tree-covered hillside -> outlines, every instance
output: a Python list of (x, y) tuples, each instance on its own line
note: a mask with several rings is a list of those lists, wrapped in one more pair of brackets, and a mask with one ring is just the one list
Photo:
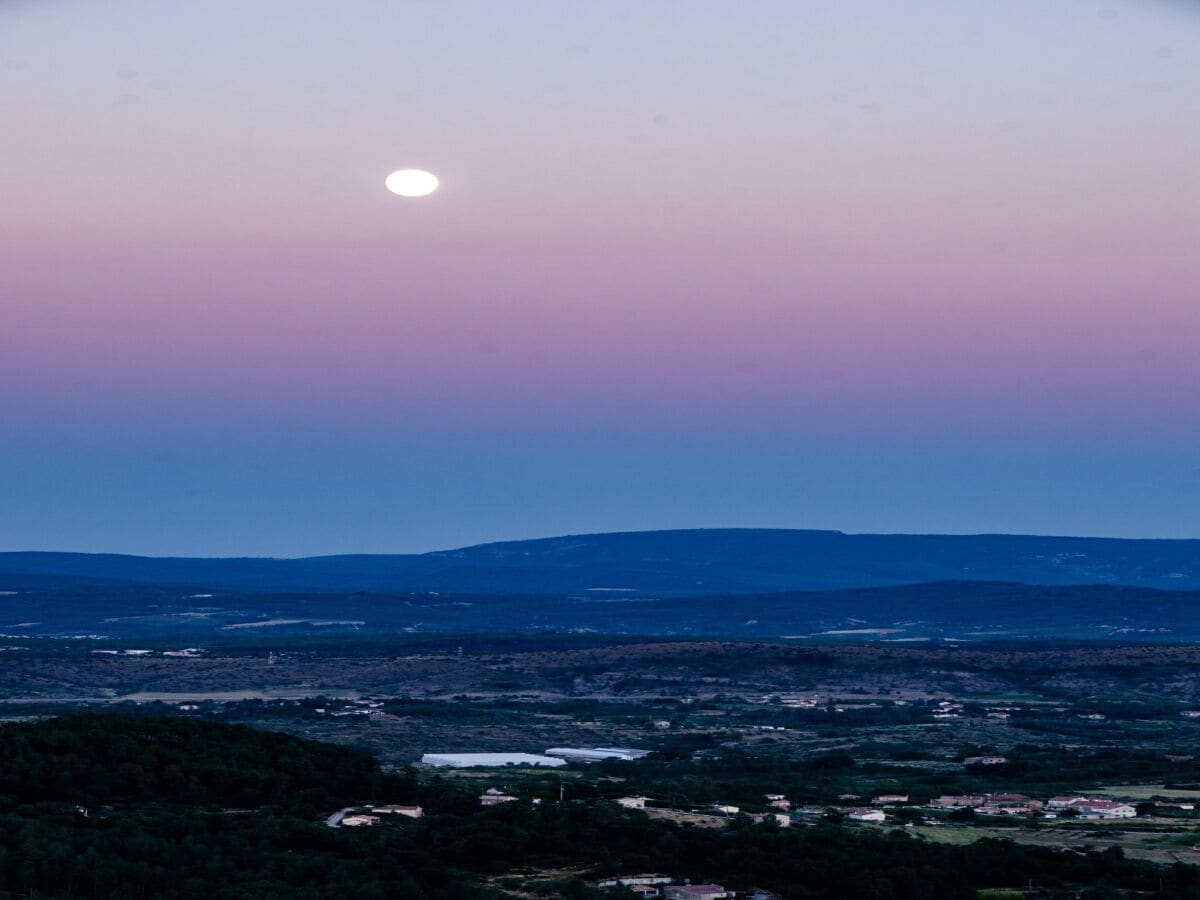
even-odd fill
[[(928, 843), (894, 830), (847, 828), (831, 823), (785, 829), (739, 819), (723, 830), (664, 822), (602, 800), (518, 801), (483, 809), (475, 799), (480, 787), (382, 773), (371, 759), (353, 751), (217, 723), (108, 715), (74, 715), (0, 729), (0, 896), (49, 898), (235, 900), (430, 898), (434, 900), (516, 897), (611, 898), (591, 886), (602, 875), (654, 870), (680, 878), (718, 881), (740, 892), (762, 887), (799, 900), (857, 897), (896, 900), (976, 900), (980, 888), (1039, 885), (1041, 898), (1078, 897), (1082, 888), (1105, 888), (1094, 897), (1200, 898), (1200, 877), (1192, 866), (1165, 869), (1123, 858), (1120, 851), (1063, 852), (989, 839), (965, 847)], [(399, 817), (373, 828), (330, 828), (323, 819), (330, 810), (363, 800), (409, 801), (414, 790), (428, 814), (418, 821)]]
[(411, 777), (383, 774), (375, 760), (347, 748), (234, 725), (218, 725), (181, 718), (149, 718), (81, 713), (34, 723), (11, 724), (0, 729), (0, 795), (24, 803), (55, 801), (85, 806), (145, 803), (183, 804), (217, 808), (257, 809), (264, 806), (306, 810), (400, 795), (408, 801), (416, 789)]

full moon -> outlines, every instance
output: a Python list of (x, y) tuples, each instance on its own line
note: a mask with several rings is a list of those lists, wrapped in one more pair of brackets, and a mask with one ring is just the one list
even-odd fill
[(404, 169), (391, 173), (384, 182), (388, 190), (395, 194), (405, 197), (423, 197), (433, 193), (438, 188), (439, 180), (435, 175), (427, 171), (418, 169)]

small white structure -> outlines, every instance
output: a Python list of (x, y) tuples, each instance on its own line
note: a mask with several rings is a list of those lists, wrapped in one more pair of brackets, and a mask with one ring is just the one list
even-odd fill
[(712, 808), (716, 811), (725, 815), (735, 815), (739, 813), (741, 809), (737, 806), (719, 804), (715, 804)]
[(421, 763), (430, 766), (459, 768), (482, 767), (525, 766), (536, 766), (557, 767), (566, 765), (566, 760), (559, 758), (522, 753), (451, 753), (443, 754), (425, 753), (421, 759)]
[(909, 795), (891, 794), (882, 794), (873, 798), (871, 802), (875, 805), (890, 805), (906, 803), (909, 801)]
[(871, 822), (882, 822), (886, 821), (886, 816), (884, 812), (876, 809), (862, 808), (852, 808), (843, 811), (846, 817), (854, 821)]
[(506, 794), (495, 788), (490, 788), (480, 795), (480, 804), (486, 807), (499, 805), (504, 803), (517, 801), (518, 797)]
[(1075, 811), (1081, 818), (1100, 819), (1112, 819), (1131, 818), (1137, 815), (1135, 807), (1131, 805), (1103, 798), (1057, 796), (1051, 798), (1046, 805), (1048, 809), (1062, 812), (1069, 810)]
[(350, 827), (358, 827), (378, 825), (381, 821), (378, 816), (361, 814), (344, 816), (341, 820), (340, 825)]
[(623, 807), (633, 809), (644, 809), (648, 798), (641, 796), (625, 796), (616, 799), (617, 804)]
[(1134, 818), (1137, 814), (1135, 807), (1131, 805), (1105, 799), (1089, 799), (1074, 801), (1068, 808), (1075, 810), (1081, 818), (1112, 819)]
[(999, 765), (1007, 763), (1007, 757), (1000, 755), (991, 755), (987, 756), (976, 756), (966, 757), (963, 761), (963, 766), (974, 766), (978, 765), (982, 766)]

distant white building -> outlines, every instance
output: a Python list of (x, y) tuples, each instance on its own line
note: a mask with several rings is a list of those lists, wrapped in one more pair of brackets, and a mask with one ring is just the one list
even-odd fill
[(480, 795), (480, 804), (486, 807), (499, 805), (504, 803), (517, 801), (518, 797), (506, 794), (495, 788), (490, 788)]
[(644, 809), (648, 798), (641, 796), (626, 796), (617, 798), (616, 802), (623, 807), (633, 809)]
[(740, 811), (740, 807), (731, 805), (714, 804), (712, 809), (720, 813), (727, 815), (737, 815)]
[(1131, 805), (1106, 799), (1081, 798), (1073, 801), (1067, 807), (1076, 811), (1081, 818), (1114, 819), (1132, 818), (1137, 815), (1136, 808)]
[(361, 814), (344, 816), (341, 820), (341, 825), (349, 827), (361, 827), (378, 825), (381, 821), (378, 816)]
[(583, 748), (556, 747), (545, 750), (545, 756), (556, 758), (567, 761), (590, 762), (610, 759), (629, 760), (641, 759), (649, 755), (650, 751), (633, 748)]
[(873, 822), (882, 822), (886, 821), (886, 815), (882, 810), (866, 808), (852, 808), (843, 811), (846, 817), (854, 821)]
[(522, 753), (425, 753), (421, 759), (421, 763), (429, 766), (462, 768), (477, 767), (534, 766), (557, 767), (566, 765), (566, 761), (560, 758)]
[(1051, 798), (1046, 805), (1048, 809), (1059, 812), (1073, 810), (1082, 818), (1108, 819), (1134, 818), (1137, 814), (1135, 806), (1104, 798), (1057, 796)]

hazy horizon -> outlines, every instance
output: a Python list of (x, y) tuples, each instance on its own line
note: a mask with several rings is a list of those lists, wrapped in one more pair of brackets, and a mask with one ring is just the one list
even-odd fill
[(547, 541), (565, 538), (584, 538), (610, 535), (700, 531), (791, 531), (841, 534), (850, 537), (889, 537), (893, 536), (946, 537), (1019, 537), (1059, 539), (1161, 541), (1200, 541), (1200, 537), (1123, 536), (1092, 534), (1059, 534), (979, 531), (967, 532), (873, 532), (799, 526), (795, 527), (751, 526), (703, 526), (664, 528), (615, 529), (611, 531), (584, 531), (556, 534), (544, 534), (499, 538), (460, 544), (413, 549), (400, 547), (390, 550), (363, 552), (349, 550), (332, 553), (278, 554), (202, 554), (172, 551), (139, 553), (117, 549), (99, 550), (79, 550), (70, 548), (0, 547), (0, 554), (13, 553), (79, 554), (113, 556), (139, 556), (153, 558), (253, 558), (288, 560), (342, 556), (406, 556), (467, 549), (495, 544)]

